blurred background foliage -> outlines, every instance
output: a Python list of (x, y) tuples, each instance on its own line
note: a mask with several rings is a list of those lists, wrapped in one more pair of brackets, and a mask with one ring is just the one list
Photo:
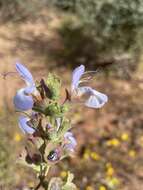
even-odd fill
[[(77, 137), (78, 143), (77, 157), (67, 160), (53, 171), (52, 175), (60, 175), (64, 178), (70, 168), (76, 177), (76, 182), (80, 189), (89, 190), (107, 190), (141, 190), (143, 182), (142, 162), (143, 140), (143, 116), (142, 112), (143, 102), (143, 74), (143, 0), (0, 0), (0, 55), (1, 59), (0, 66), (0, 72), (14, 71), (14, 64), (17, 58), (29, 68), (36, 78), (46, 77), (49, 71), (53, 71), (60, 76), (64, 76), (63, 80), (64, 86), (69, 86), (71, 73), (71, 69), (80, 64), (86, 65), (87, 70), (95, 69), (103, 70), (97, 74), (93, 86), (105, 93), (109, 96), (109, 103), (101, 110), (84, 110), (75, 111), (72, 118), (75, 125), (74, 132)], [(17, 117), (12, 107), (12, 96), (18, 88), (20, 82), (12, 76), (7, 79), (7, 86), (5, 80), (0, 80), (0, 89), (1, 93), (0, 102), (0, 107), (6, 106), (4, 113), (0, 113), (0, 186), (4, 184), (6, 188), (12, 190), (16, 188), (22, 190), (27, 182), (33, 187), (34, 179), (33, 175), (15, 164), (15, 158), (25, 144), (22, 134), (18, 128)]]
[(4, 0), (0, 0), (0, 5), (1, 21), (22, 21), (27, 18), (32, 17), (32, 18), (36, 16), (39, 11), (46, 5), (48, 1), (46, 0), (40, 0), (42, 1), (34, 0)]
[(143, 16), (143, 0), (101, 0), (102, 1), (94, 0), (53, 0), (55, 5), (67, 12), (70, 12), (76, 15), (80, 19), (81, 25), (85, 27), (86, 33), (93, 37), (95, 41), (97, 48), (97, 52), (104, 51), (108, 53), (113, 52), (118, 53), (128, 51), (133, 48), (136, 49), (139, 45), (140, 40), (136, 40), (142, 34)]
[[(143, 33), (143, 0), (100, 0), (102, 1), (94, 0), (53, 0), (53, 4), (59, 8), (67, 13), (76, 16), (78, 21), (68, 18), (64, 23), (60, 31), (64, 39), (65, 51), (63, 54), (68, 59), (79, 63), (83, 62), (93, 66), (100, 64), (104, 66), (114, 62), (118, 62), (120, 59), (131, 60), (130, 68), (131, 70), (136, 68), (137, 61), (141, 51), (142, 51)], [(72, 38), (75, 41), (71, 41)], [(72, 59), (75, 58), (75, 60)]]
[(39, 16), (40, 10), (49, 8), (52, 9), (57, 8), (65, 14), (65, 18), (61, 24), (59, 31), (62, 40), (63, 48), (62, 50), (55, 52), (59, 62), (64, 64), (68, 61), (71, 65), (75, 66), (77, 64), (87, 64), (91, 67), (103, 67), (108, 66), (113, 64), (120, 65), (121, 62), (126, 62), (126, 64), (121, 64), (123, 71), (127, 64), (131, 71), (137, 69), (137, 64), (139, 60), (142, 49), (143, 37), (143, 0), (100, 0), (102, 1), (96, 0), (40, 0), (42, 1), (34, 0), (12, 0), (0, 0), (0, 5), (1, 21), (8, 21), (10, 20), (15, 21), (22, 21), (26, 19), (38, 18)]

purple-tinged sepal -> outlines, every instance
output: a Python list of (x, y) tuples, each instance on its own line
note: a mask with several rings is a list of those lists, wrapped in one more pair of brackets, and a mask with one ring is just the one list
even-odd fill
[(71, 132), (66, 132), (64, 136), (64, 143), (63, 147), (66, 151), (70, 152), (74, 152), (75, 148), (77, 144), (77, 142), (75, 138)]

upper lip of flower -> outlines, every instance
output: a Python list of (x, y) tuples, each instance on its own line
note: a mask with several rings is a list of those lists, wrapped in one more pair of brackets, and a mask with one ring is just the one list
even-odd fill
[(16, 63), (16, 69), (17, 71), (23, 79), (27, 84), (28, 86), (30, 86), (28, 85), (33, 86), (34, 83), (35, 85), (33, 78), (32, 74), (31, 74), (27, 68), (20, 63)]
[(27, 87), (24, 88), (25, 95), (26, 94), (30, 94), (36, 89), (34, 80), (32, 75), (28, 69), (20, 63), (16, 63), (16, 69), (19, 74), (26, 83)]
[(73, 71), (72, 76), (72, 83), (71, 87), (72, 91), (76, 89), (77, 87), (78, 89), (78, 84), (79, 86), (81, 76), (84, 74), (85, 70), (85, 66), (83, 65), (82, 65), (78, 67)]
[(99, 92), (94, 89), (93, 89), (89, 86), (80, 86), (78, 85), (82, 83), (83, 82), (88, 82), (88, 78), (87, 80), (80, 80), (82, 76), (86, 73), (85, 70), (85, 69), (84, 65), (81, 65), (78, 67), (73, 71), (72, 78), (71, 90), (72, 94), (76, 96), (77, 97), (85, 96), (87, 98), (84, 100), (84, 104), (88, 107), (95, 108), (100, 108), (108, 101), (108, 97), (104, 94)]
[(35, 83), (33, 79), (32, 75), (28, 69), (23, 65), (20, 63), (16, 63), (16, 69), (19, 74), (26, 83), (27, 86), (26, 87), (19, 90), (18, 91), (15, 97), (14, 98), (14, 104), (16, 108), (16, 109), (20, 110), (25, 111), (32, 108), (34, 104), (33, 98), (32, 98), (31, 94), (35, 92), (33, 91), (36, 91), (36, 88)]

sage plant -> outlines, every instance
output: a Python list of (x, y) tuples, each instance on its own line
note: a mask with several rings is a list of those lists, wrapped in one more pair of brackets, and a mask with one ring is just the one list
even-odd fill
[(68, 113), (74, 104), (78, 106), (80, 105), (84, 105), (91, 108), (101, 108), (108, 100), (107, 96), (84, 84), (89, 82), (95, 72), (85, 72), (85, 67), (82, 65), (76, 68), (72, 74), (71, 89), (65, 89), (65, 99), (61, 98), (61, 81), (58, 77), (53, 74), (49, 73), (46, 80), (42, 79), (35, 82), (32, 75), (28, 69), (23, 65), (19, 63), (16, 63), (16, 71), (21, 78), (26, 83), (25, 87), (18, 90), (13, 100), (16, 111), (20, 114), (18, 123), (20, 128), (27, 137), (27, 145), (20, 155), (18, 161), (20, 163), (24, 165), (33, 169), (36, 173), (39, 180), (36, 187), (31, 189), (36, 190), (42, 188), (45, 190), (73, 190), (77, 188), (73, 182), (73, 174), (69, 173), (65, 182), (59, 178), (52, 178), (48, 181), (45, 177), (48, 175), (49, 169), (62, 160), (67, 157), (73, 154), (75, 150), (77, 143), (76, 139), (71, 131), (71, 127), (72, 129), (70, 118), (68, 118)]

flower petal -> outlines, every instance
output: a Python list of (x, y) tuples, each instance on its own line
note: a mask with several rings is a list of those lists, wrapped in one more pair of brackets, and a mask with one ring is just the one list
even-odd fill
[(32, 96), (29, 96), (25, 94), (25, 89), (23, 88), (24, 89), (20, 89), (16, 94), (13, 101), (16, 109), (23, 111), (25, 111), (31, 109), (32, 109), (34, 102)]
[(64, 148), (68, 150), (68, 151), (72, 151), (73, 152), (77, 144), (77, 142), (72, 133), (70, 132), (66, 132), (64, 136), (65, 140)]
[(75, 138), (73, 137), (75, 136), (71, 136), (70, 138), (69, 136), (69, 139), (73, 147), (75, 147), (77, 144), (77, 142)]
[(66, 138), (71, 137), (69, 136), (73, 136), (72, 132), (69, 132), (69, 131), (65, 133), (64, 136)]
[(36, 92), (36, 87), (34, 86), (30, 86), (26, 87), (24, 91), (26, 94), (30, 94), (34, 92), (35, 90)]
[(91, 95), (87, 101), (85, 103), (86, 106), (92, 108), (102, 108), (100, 107), (104, 106), (104, 104), (108, 101), (108, 97), (104, 94), (92, 89), (93, 95)]
[(95, 90), (90, 87), (81, 87), (77, 89), (77, 96), (81, 96), (81, 100), (83, 96), (83, 101), (86, 106), (92, 108), (100, 108), (108, 101), (108, 97), (106, 95)]
[(96, 89), (92, 89), (93, 93), (98, 99), (101, 103), (102, 102), (106, 103), (108, 100), (108, 96), (100, 92), (95, 90)]
[(83, 65), (81, 65), (75, 69), (72, 74), (72, 82), (71, 87), (72, 91), (76, 88), (78, 87), (79, 83), (79, 81), (85, 70), (85, 66)]
[(65, 144), (64, 148), (68, 151), (73, 152), (74, 152), (74, 148), (76, 148), (71, 145), (73, 144)]
[(24, 133), (32, 134), (36, 131), (34, 129), (29, 126), (27, 122), (31, 120), (27, 117), (21, 116), (19, 118), (19, 126)]
[(32, 85), (33, 87), (34, 83), (33, 76), (32, 75), (28, 69), (23, 65), (20, 63), (16, 63), (16, 69), (17, 71), (23, 79), (23, 81), (24, 79), (27, 84), (28, 85)]

